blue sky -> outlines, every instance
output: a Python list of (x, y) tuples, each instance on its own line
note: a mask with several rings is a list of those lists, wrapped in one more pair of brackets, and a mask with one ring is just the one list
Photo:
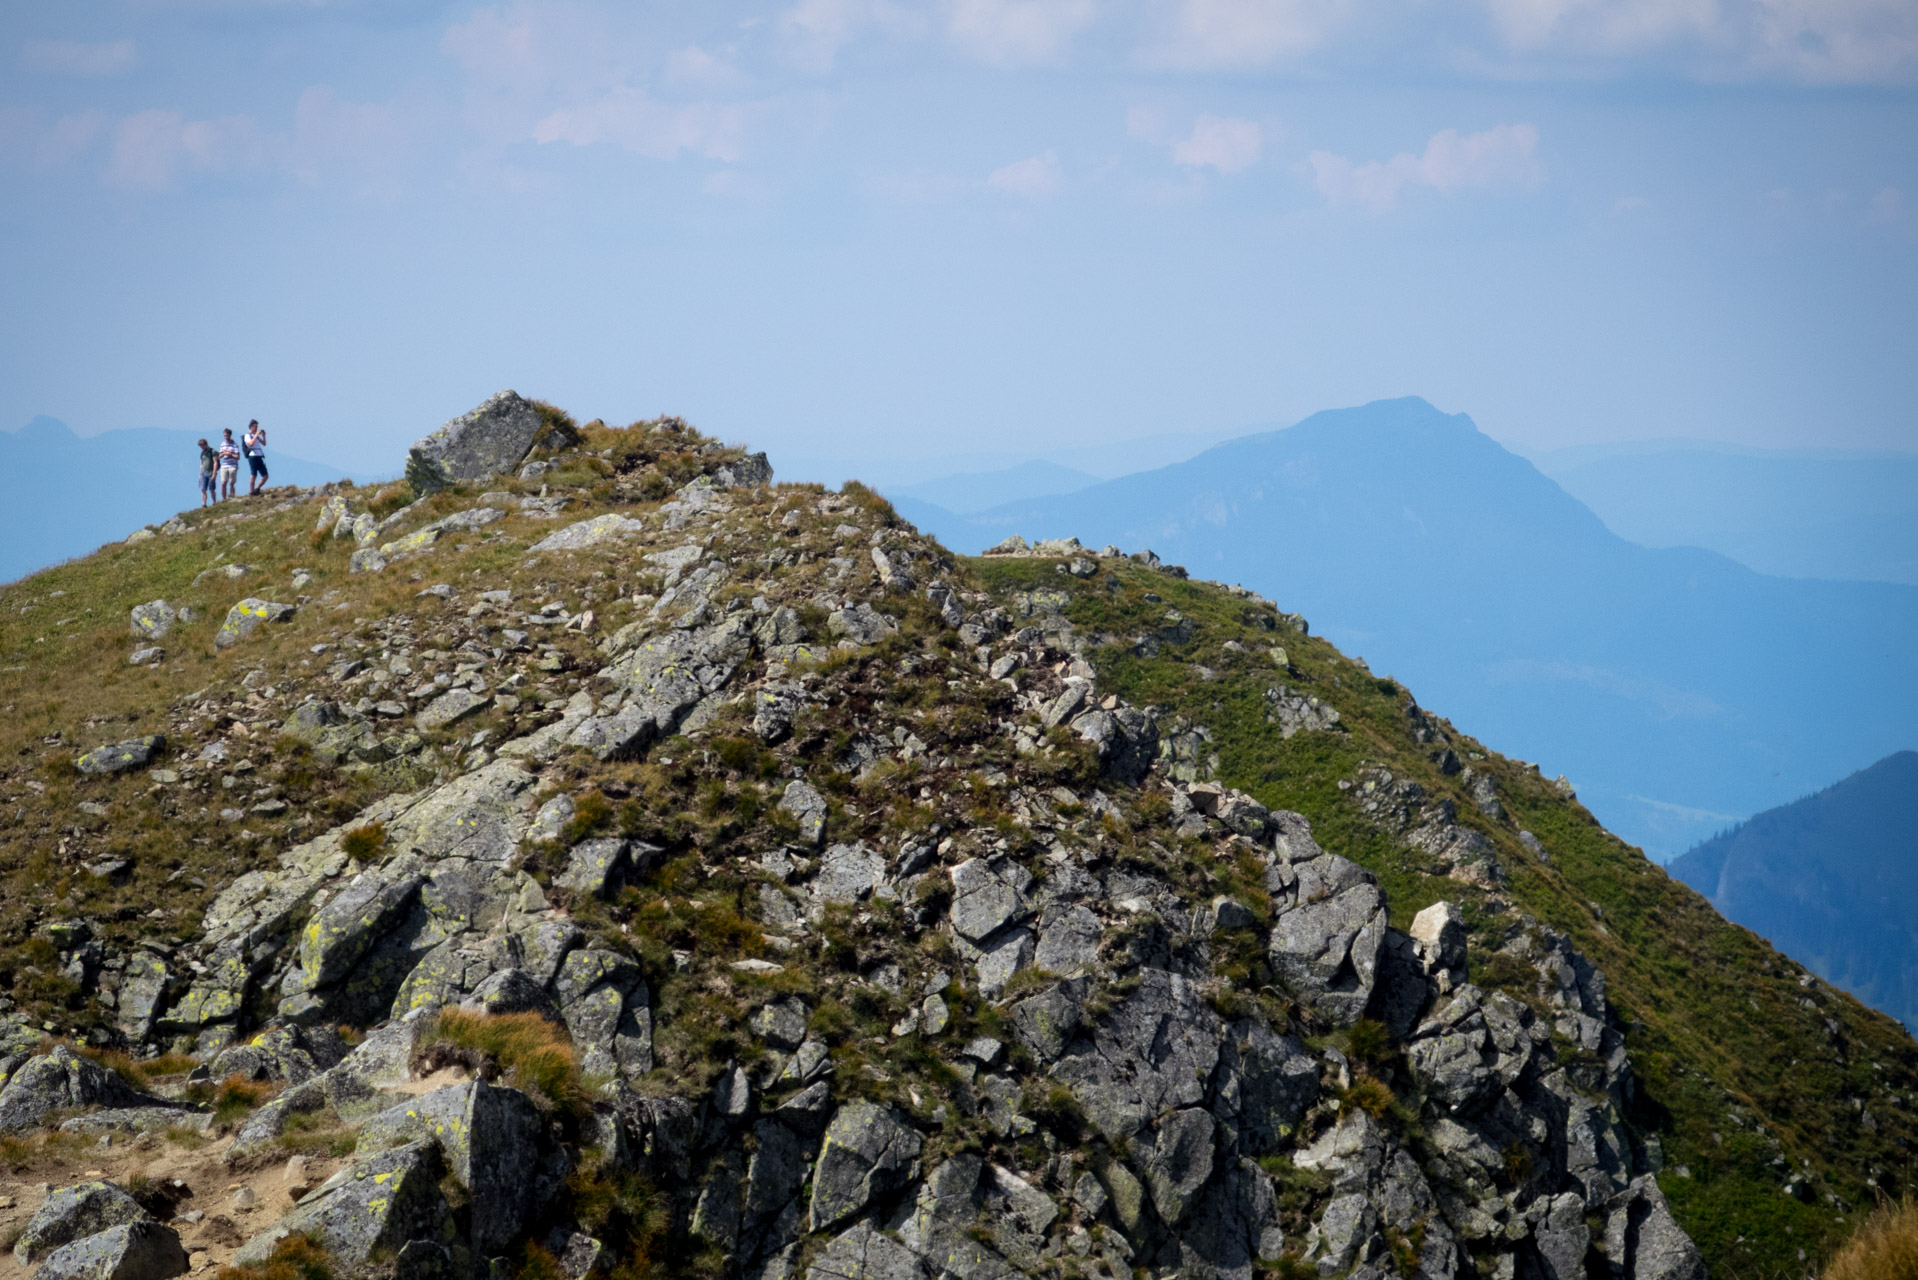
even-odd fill
[(391, 471), (408, 441), (505, 385), (611, 421), (671, 412), (807, 470), (897, 479), (1145, 435), (1231, 433), (1385, 395), (1421, 394), (1521, 449), (1676, 435), (1778, 446), (1918, 449), (1918, 4), (1897, 0), (807, 0), (794, 3), (446, 4), (341, 0), (107, 0), (7, 5), (0, 32), (0, 427), (50, 413), (79, 430), (267, 423), (288, 453)]

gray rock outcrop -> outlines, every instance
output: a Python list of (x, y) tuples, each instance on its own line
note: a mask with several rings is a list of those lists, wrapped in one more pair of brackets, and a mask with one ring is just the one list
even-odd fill
[(106, 745), (84, 753), (75, 760), (75, 768), (83, 775), (108, 775), (146, 767), (165, 749), (166, 741), (164, 735), (148, 735), (142, 737)]
[(517, 469), (533, 446), (546, 422), (537, 406), (508, 389), (495, 394), (472, 411), (452, 419), (416, 443), (409, 450), (405, 476), (415, 493), (427, 494), (461, 483), (481, 482)]
[(114, 1226), (54, 1250), (35, 1272), (35, 1280), (167, 1280), (188, 1271), (188, 1259), (175, 1230), (150, 1219)]
[(26, 1266), (65, 1244), (118, 1226), (151, 1219), (151, 1215), (120, 1187), (104, 1181), (89, 1181), (54, 1190), (26, 1224), (13, 1248), (15, 1259)]

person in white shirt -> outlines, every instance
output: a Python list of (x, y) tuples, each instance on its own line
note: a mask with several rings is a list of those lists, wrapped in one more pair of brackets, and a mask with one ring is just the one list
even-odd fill
[(268, 485), (268, 471), (264, 456), (266, 433), (256, 420), (251, 420), (244, 438), (243, 448), (250, 469), (249, 496), (260, 494)]

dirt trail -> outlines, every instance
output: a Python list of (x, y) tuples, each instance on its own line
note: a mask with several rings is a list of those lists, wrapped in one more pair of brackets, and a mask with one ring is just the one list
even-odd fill
[[(232, 1136), (211, 1139), (196, 1148), (181, 1145), (161, 1134), (115, 1137), (110, 1147), (87, 1146), (70, 1152), (55, 1147), (13, 1177), (0, 1181), (0, 1220), (0, 1240), (12, 1243), (52, 1189), (100, 1178), (124, 1187), (136, 1173), (157, 1181), (181, 1180), (192, 1193), (179, 1201), (172, 1225), (179, 1233), (195, 1272), (227, 1263), (236, 1248), (291, 1208), (289, 1157), (276, 1157), (256, 1168), (234, 1169), (222, 1162)], [(345, 1162), (339, 1158), (317, 1153), (305, 1157), (304, 1186), (317, 1186)], [(20, 1265), (9, 1248), (0, 1255), (0, 1280), (25, 1280), (33, 1268)], [(235, 1206), (243, 1188), (252, 1193), (248, 1207)]]

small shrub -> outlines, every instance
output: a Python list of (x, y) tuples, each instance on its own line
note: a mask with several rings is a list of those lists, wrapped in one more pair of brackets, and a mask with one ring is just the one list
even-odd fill
[(225, 1266), (219, 1271), (217, 1280), (332, 1280), (337, 1273), (335, 1260), (324, 1248), (302, 1235), (292, 1234), (282, 1240), (267, 1259), (258, 1263)]
[(1384, 1024), (1374, 1019), (1361, 1019), (1348, 1031), (1348, 1050), (1352, 1058), (1361, 1064), (1376, 1065), (1384, 1062), (1391, 1053), (1390, 1035)]
[(463, 1063), (483, 1074), (495, 1069), (508, 1083), (555, 1110), (570, 1115), (580, 1115), (591, 1105), (566, 1030), (535, 1013), (487, 1015), (446, 1007), (421, 1036), (420, 1056), (429, 1064)]
[(185, 1096), (191, 1101), (213, 1107), (213, 1123), (217, 1128), (232, 1125), (268, 1101), (277, 1091), (277, 1086), (270, 1082), (254, 1081), (236, 1073), (219, 1082), (197, 1084), (187, 1088)]
[(616, 814), (609, 799), (597, 790), (587, 793), (576, 800), (574, 817), (562, 828), (560, 844), (571, 845), (609, 827), (615, 822)]
[(363, 862), (370, 860), (383, 850), (387, 842), (387, 835), (383, 824), (376, 822), (348, 830), (341, 838), (341, 847), (348, 856)]
[(1364, 1111), (1375, 1119), (1383, 1119), (1390, 1110), (1395, 1098), (1389, 1087), (1375, 1077), (1361, 1073), (1342, 1095), (1342, 1103)]
[(1883, 1204), (1860, 1224), (1852, 1237), (1831, 1260), (1823, 1274), (1823, 1280), (1905, 1280), (1918, 1275), (1918, 1200), (1906, 1198)]

